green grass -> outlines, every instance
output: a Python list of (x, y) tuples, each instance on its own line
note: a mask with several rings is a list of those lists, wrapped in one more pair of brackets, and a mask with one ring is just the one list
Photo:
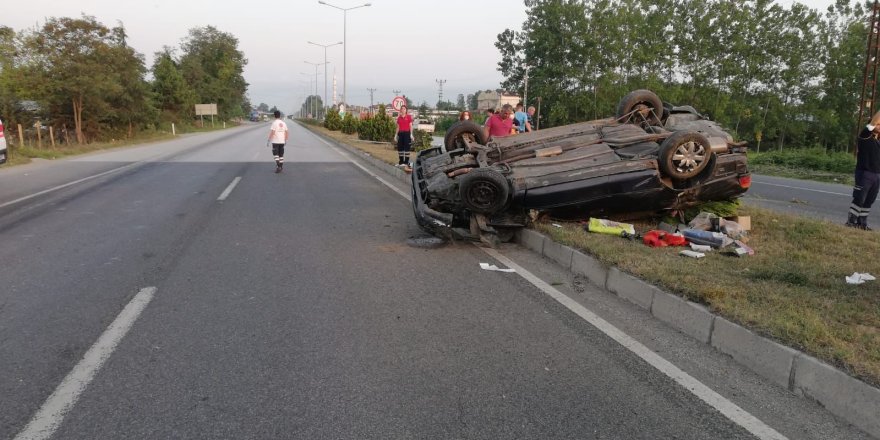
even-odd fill
[[(19, 165), (29, 163), (32, 159), (37, 158), (50, 160), (79, 155), (97, 151), (121, 147), (171, 139), (175, 137), (170, 132), (158, 131), (146, 131), (138, 133), (135, 137), (102, 142), (94, 142), (80, 145), (75, 143), (70, 144), (58, 143), (53, 147), (48, 140), (44, 140), (41, 147), (37, 147), (35, 142), (31, 142), (24, 146), (8, 145), (9, 153), (7, 165)], [(224, 129), (222, 122), (215, 122), (215, 127), (211, 129), (209, 121), (204, 128), (194, 127), (178, 127), (176, 131), (177, 135), (189, 133), (198, 133), (215, 131)], [(239, 124), (227, 122), (227, 129)]]
[(851, 153), (843, 152), (827, 152), (822, 149), (795, 149), (757, 153), (750, 151), (748, 155), (750, 168), (753, 173), (825, 182), (852, 185), (854, 181), (855, 158)]
[[(715, 252), (700, 260), (684, 258), (678, 255), (681, 248), (652, 249), (637, 241), (586, 232), (577, 224), (563, 224), (563, 228), (553, 227), (546, 223), (538, 223), (534, 227), (561, 242), (583, 250), (600, 260), (708, 307), (715, 312), (758, 332), (838, 366), (874, 385), (880, 384), (880, 280), (856, 286), (845, 284), (844, 277), (855, 272), (866, 272), (880, 276), (880, 260), (871, 257), (880, 253), (880, 233), (856, 230), (833, 224), (749, 207), (740, 209), (740, 215), (751, 215), (752, 227), (748, 244), (756, 250), (756, 256), (741, 258), (725, 256)], [(650, 224), (644, 224), (639, 232), (645, 232)]]

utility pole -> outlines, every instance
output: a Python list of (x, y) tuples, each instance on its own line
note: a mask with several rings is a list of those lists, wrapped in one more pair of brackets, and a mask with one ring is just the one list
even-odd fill
[[(880, 4), (875, 0), (872, 9), (871, 21), (868, 34), (866, 57), (861, 94), (859, 105), (859, 111), (853, 136), (853, 145), (856, 145), (856, 139), (865, 121), (870, 119), (874, 113), (877, 84), (878, 67), (880, 67)], [(855, 146), (853, 154), (857, 153)]]
[(443, 84), (447, 82), (445, 79), (436, 79), (435, 81), (439, 86), (438, 111), (439, 110), (439, 106), (442, 102), (443, 92)]
[(528, 108), (527, 103), (528, 86), (529, 72), (529, 66), (527, 65), (525, 66), (524, 81), (524, 87), (523, 104), (523, 108), (526, 109)]
[(367, 89), (370, 93), (370, 111), (371, 117), (373, 114), (373, 105), (374, 99), (373, 101), (374, 93), (377, 89), (375, 88), (367, 88)]

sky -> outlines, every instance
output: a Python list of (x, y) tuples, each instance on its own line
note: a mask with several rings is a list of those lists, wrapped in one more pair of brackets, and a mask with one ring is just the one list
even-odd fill
[[(248, 96), (254, 106), (264, 103), (287, 112), (295, 112), (308, 94), (324, 95), (324, 66), (319, 66), (316, 85), (315, 66), (305, 62), (324, 63), (325, 49), (307, 42), (327, 45), (347, 40), (347, 50), (339, 45), (326, 48), (328, 101), (332, 101), (332, 77), (336, 73), (338, 95), (343, 94), (343, 70), (349, 75), (345, 85), (352, 104), (365, 105), (370, 103), (370, 88), (375, 103), (390, 102), (396, 89), (411, 98), (417, 105), (424, 101), (433, 106), (439, 99), (439, 80), (443, 80), (443, 99), (455, 102), (458, 95), (499, 87), (503, 77), (497, 68), (500, 55), (494, 45), (498, 34), (507, 29), (521, 30), (527, 12), (521, 0), (324, 0), (341, 8), (353, 8), (370, 1), (371, 6), (344, 11), (309, 0), (266, 1), (188, 0), (82, 0), (66, 2), (42, 0), (18, 1), (14, 8), (2, 8), (0, 23), (18, 30), (41, 26), (49, 17), (76, 17), (89, 14), (108, 27), (123, 23), (129, 36), (128, 44), (145, 57), (147, 68), (152, 65), (154, 54), (165, 46), (178, 47), (190, 29), (210, 25), (237, 38), (248, 63), (244, 70), (244, 78), (249, 83)], [(802, 0), (809, 7), (824, 10), (833, 0)], [(796, 0), (779, 0), (786, 7)]]

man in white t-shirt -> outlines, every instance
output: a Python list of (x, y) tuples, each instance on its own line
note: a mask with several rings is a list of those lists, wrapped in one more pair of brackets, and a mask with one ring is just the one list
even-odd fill
[(272, 123), (268, 140), (271, 144), (275, 162), (276, 162), (276, 173), (280, 173), (282, 171), (284, 160), (284, 147), (288, 139), (289, 134), (287, 125), (281, 118), (281, 113), (277, 109), (274, 113), (275, 120)]

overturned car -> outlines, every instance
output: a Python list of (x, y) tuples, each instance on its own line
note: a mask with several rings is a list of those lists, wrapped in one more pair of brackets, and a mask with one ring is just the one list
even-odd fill
[(412, 202), (416, 220), (422, 228), (437, 235), (454, 234), (467, 237), (506, 241), (529, 221), (529, 210), (547, 211), (557, 217), (586, 217), (618, 212), (648, 212), (683, 209), (709, 201), (726, 200), (740, 196), (749, 188), (751, 180), (743, 143), (734, 142), (731, 135), (689, 106), (674, 106), (664, 103), (650, 90), (637, 90), (624, 97), (619, 103), (615, 117), (563, 126), (490, 140), (485, 139), (481, 127), (469, 121), (458, 122), (447, 131), (443, 146), (422, 151), (416, 158), (412, 175)]

